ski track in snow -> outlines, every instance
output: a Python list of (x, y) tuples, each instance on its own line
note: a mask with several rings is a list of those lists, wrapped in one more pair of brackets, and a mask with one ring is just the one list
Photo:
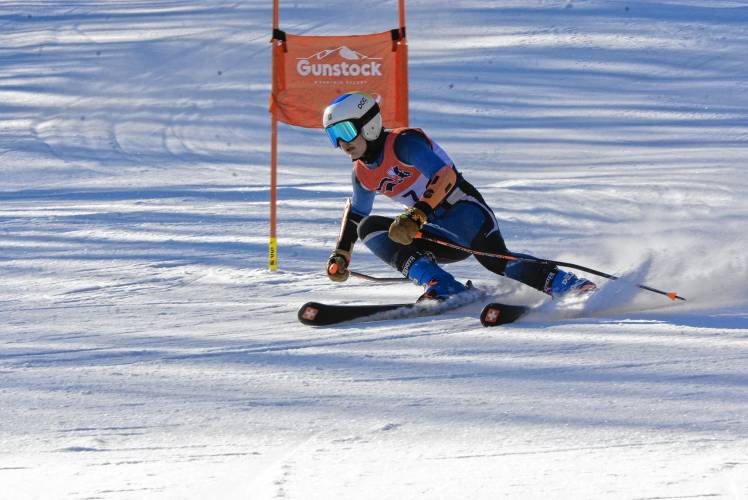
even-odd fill
[[(350, 178), (345, 159), (316, 131), (280, 126), (279, 272), (267, 272), (270, 2), (152, 2), (3, 2), (0, 11), (0, 498), (297, 498), (547, 499), (748, 498), (748, 298), (746, 141), (748, 137), (748, 2), (695, 0), (640, 2), (553, 0), (454, 3), (419, 0), (407, 1), (412, 121), (442, 143), (495, 210), (510, 249), (622, 275), (586, 303), (547, 303), (514, 325), (484, 330), (476, 303), (438, 316), (310, 329), (297, 323), (296, 310), (307, 300), (359, 303), (410, 302), (421, 292), (410, 284), (330, 283), (321, 269), (335, 241)], [(356, 8), (336, 1), (319, 4), (281, 2), (281, 26), (298, 34), (360, 33)], [(489, 274), (472, 259), (448, 268), (511, 303), (542, 304), (541, 295)], [(366, 10), (372, 33), (394, 27), (394, 3)], [(352, 265), (370, 275), (392, 275), (359, 242)], [(639, 282), (682, 294), (689, 302), (676, 304), (633, 287)], [(395, 215), (399, 207), (378, 199), (376, 211)]]

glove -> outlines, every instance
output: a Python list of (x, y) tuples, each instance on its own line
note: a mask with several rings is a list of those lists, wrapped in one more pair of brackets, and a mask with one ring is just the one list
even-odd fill
[(350, 261), (351, 253), (337, 248), (331, 255), (328, 260), (326, 269), (328, 277), (333, 281), (339, 282), (343, 282), (347, 280), (349, 275), (347, 269)]
[(398, 216), (390, 226), (388, 233), (390, 239), (403, 245), (410, 245), (413, 241), (416, 235), (421, 228), (427, 221), (427, 215), (421, 210), (415, 207)]

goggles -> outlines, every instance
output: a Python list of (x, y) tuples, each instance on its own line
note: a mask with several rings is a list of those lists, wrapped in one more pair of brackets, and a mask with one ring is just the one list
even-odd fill
[(336, 123), (327, 127), (325, 130), (334, 147), (339, 147), (338, 142), (339, 138), (345, 142), (350, 142), (359, 135), (358, 127), (350, 120)]

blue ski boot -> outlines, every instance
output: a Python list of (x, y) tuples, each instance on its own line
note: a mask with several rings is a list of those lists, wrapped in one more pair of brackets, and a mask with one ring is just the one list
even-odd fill
[(454, 295), (469, 290), (466, 286), (454, 279), (452, 275), (442, 269), (434, 262), (427, 257), (421, 257), (410, 266), (408, 273), (408, 278), (414, 280), (418, 284), (426, 287), (426, 291), (419, 297), (418, 302), (426, 300), (435, 300), (440, 301), (445, 300)]
[(570, 272), (558, 270), (556, 274), (553, 278), (548, 293), (554, 298), (560, 298), (589, 293), (595, 290), (597, 287), (594, 283), (584, 278), (581, 278)]

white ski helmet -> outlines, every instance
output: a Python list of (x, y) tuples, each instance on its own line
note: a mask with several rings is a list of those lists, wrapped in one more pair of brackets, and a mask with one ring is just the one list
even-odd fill
[(360, 134), (368, 141), (375, 141), (382, 132), (382, 119), (379, 106), (373, 97), (363, 92), (349, 92), (338, 97), (324, 110), (323, 119), (323, 125), (334, 147), (338, 147), (338, 138), (348, 143)]

